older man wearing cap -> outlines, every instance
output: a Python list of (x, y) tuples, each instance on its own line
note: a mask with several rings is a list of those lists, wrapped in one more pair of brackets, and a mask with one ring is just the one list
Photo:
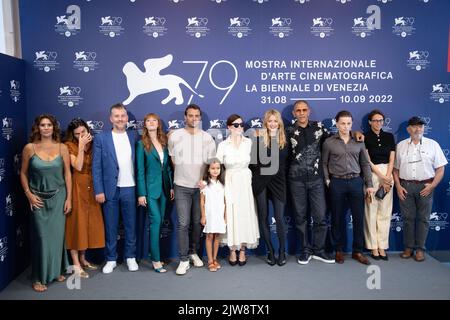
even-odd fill
[(420, 118), (415, 116), (409, 119), (407, 130), (411, 137), (398, 143), (396, 150), (396, 156), (393, 173), (398, 196), (400, 200), (400, 207), (404, 222), (404, 251), (400, 256), (405, 259), (412, 257), (415, 249), (416, 253), (414, 259), (419, 262), (425, 260), (424, 252), (426, 240), (429, 228), (429, 220), (432, 208), (433, 191), (442, 179), (444, 175), (444, 166), (448, 163), (441, 148), (436, 141), (423, 137), (424, 127), (425, 122)]

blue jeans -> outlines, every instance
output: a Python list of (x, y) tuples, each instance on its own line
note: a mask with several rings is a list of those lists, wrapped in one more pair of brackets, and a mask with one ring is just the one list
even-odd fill
[(346, 229), (346, 221), (345, 219), (348, 206), (350, 207), (353, 219), (353, 253), (361, 253), (364, 248), (364, 198), (363, 179), (360, 177), (349, 179), (343, 179), (331, 177), (329, 186), (330, 190), (332, 208), (331, 213), (331, 225), (332, 237), (336, 251), (343, 251), (345, 247), (345, 242), (344, 244)]
[(117, 261), (117, 242), (118, 230), (119, 214), (121, 214), (125, 230), (125, 241), (124, 258), (135, 258), (136, 252), (136, 206), (135, 187), (117, 187), (113, 199), (108, 199), (103, 205), (103, 210), (105, 227), (106, 243), (106, 261)]

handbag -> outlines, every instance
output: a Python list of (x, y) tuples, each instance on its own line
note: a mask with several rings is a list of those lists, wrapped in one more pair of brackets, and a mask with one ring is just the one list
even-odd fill
[(384, 188), (383, 186), (380, 186), (378, 190), (376, 191), (375, 196), (378, 200), (383, 200), (387, 193)]

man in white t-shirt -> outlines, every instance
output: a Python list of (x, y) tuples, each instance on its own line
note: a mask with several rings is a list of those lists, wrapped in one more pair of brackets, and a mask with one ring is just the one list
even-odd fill
[(121, 213), (125, 231), (125, 238), (124, 255), (129, 271), (138, 271), (138, 266), (135, 259), (136, 249), (136, 207), (134, 162), (135, 156), (135, 147), (138, 136), (135, 131), (126, 131), (128, 119), (127, 110), (122, 104), (118, 103), (110, 107), (110, 120), (113, 126), (111, 131), (101, 133), (95, 136), (94, 142), (92, 170), (94, 189), (96, 201), (102, 205), (104, 216), (106, 243), (106, 263), (103, 269), (103, 273), (111, 273), (116, 266), (117, 254), (117, 243), (119, 215)]
[(411, 137), (398, 143), (396, 149), (396, 156), (393, 173), (398, 196), (400, 201), (401, 212), (404, 220), (404, 251), (400, 256), (405, 259), (412, 257), (415, 249), (416, 253), (414, 259), (419, 262), (425, 260), (424, 250), (429, 228), (430, 215), (432, 209), (433, 195), (433, 191), (442, 179), (444, 175), (444, 167), (448, 162), (439, 144), (434, 140), (423, 137), (424, 127), (425, 122), (420, 117), (412, 117), (408, 122), (407, 130)]
[[(214, 141), (210, 134), (201, 129), (201, 110), (197, 105), (189, 104), (185, 111), (185, 128), (179, 129), (172, 132), (169, 136), (168, 144), (169, 154), (171, 156), (174, 167), (174, 189), (176, 206), (178, 221), (177, 228), (177, 232), (180, 262), (176, 272), (179, 275), (184, 275), (189, 268), (189, 260), (192, 260), (195, 267), (202, 267), (203, 263), (198, 254), (201, 232), (200, 217), (201, 219), (199, 192), (199, 185), (208, 160), (214, 157), (216, 149)], [(189, 238), (189, 227), (192, 222), (192, 233)]]

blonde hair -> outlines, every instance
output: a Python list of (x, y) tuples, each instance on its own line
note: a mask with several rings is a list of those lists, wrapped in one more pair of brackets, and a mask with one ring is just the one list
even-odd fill
[(280, 149), (283, 149), (286, 144), (286, 139), (283, 120), (279, 111), (275, 109), (270, 109), (265, 112), (264, 117), (263, 125), (261, 131), (260, 129), (259, 135), (263, 137), (264, 144), (266, 147), (270, 147), (271, 142), (270, 141), (270, 131), (267, 124), (268, 124), (269, 119), (272, 115), (275, 116), (276, 120), (277, 121), (279, 126), (277, 134), (277, 137)]

